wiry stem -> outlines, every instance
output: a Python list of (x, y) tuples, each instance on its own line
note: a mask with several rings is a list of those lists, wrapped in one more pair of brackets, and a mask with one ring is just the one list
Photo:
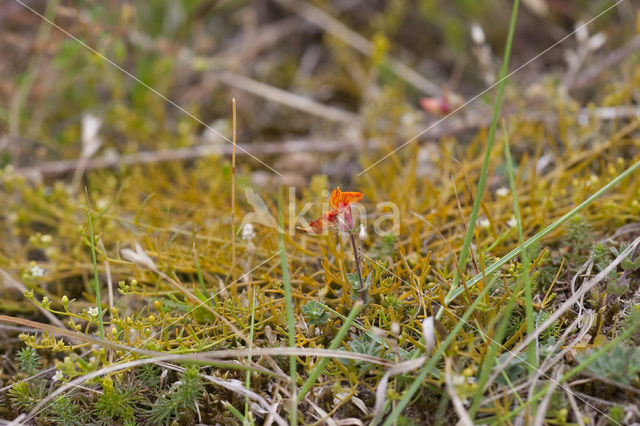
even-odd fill
[[(236, 236), (235, 223), (235, 186), (236, 164), (237, 126), (236, 113), (236, 100), (234, 96), (232, 99), (232, 124), (233, 128), (232, 133), (232, 142), (233, 146), (232, 155), (232, 173), (231, 180), (232, 178), (231, 197), (231, 232), (232, 254), (232, 263), (231, 267), (232, 273), (232, 282), (236, 283), (236, 249), (235, 240)], [(234, 296), (236, 292), (236, 285), (231, 288)]]

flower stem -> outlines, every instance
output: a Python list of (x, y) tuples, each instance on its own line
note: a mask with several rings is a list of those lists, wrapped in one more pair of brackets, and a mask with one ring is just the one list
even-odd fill
[(360, 296), (362, 299), (363, 303), (367, 300), (364, 293), (365, 289), (360, 267), (360, 260), (358, 252), (354, 234), (350, 231), (349, 234), (354, 254), (355, 262), (360, 286), (359, 289)]

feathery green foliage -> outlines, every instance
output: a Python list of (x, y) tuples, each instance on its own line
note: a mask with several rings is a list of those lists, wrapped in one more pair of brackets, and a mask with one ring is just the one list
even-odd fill
[(178, 419), (186, 419), (196, 411), (198, 402), (202, 395), (204, 388), (200, 375), (198, 366), (191, 366), (186, 368), (183, 372), (179, 373), (179, 380), (173, 384), (167, 393), (160, 396), (150, 407), (145, 416), (150, 424), (169, 424)]

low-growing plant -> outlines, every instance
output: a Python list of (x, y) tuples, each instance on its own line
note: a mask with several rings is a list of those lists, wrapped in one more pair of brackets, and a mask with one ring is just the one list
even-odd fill
[(38, 404), (46, 394), (46, 391), (43, 383), (35, 384), (23, 381), (19, 381), (14, 383), (8, 391), (9, 397), (11, 401), (18, 409), (28, 411)]
[[(598, 376), (606, 378), (618, 383), (631, 384), (637, 380), (637, 376), (640, 371), (640, 354), (637, 347), (624, 344), (618, 344), (609, 352), (598, 358), (587, 366), (587, 370)], [(581, 361), (585, 360), (594, 350), (587, 350), (586, 353), (578, 357)]]
[(197, 366), (191, 366), (186, 368), (183, 372), (179, 373), (179, 380), (172, 385), (168, 392), (159, 396), (153, 403), (146, 413), (145, 416), (150, 424), (168, 424), (175, 420), (189, 418), (192, 414), (198, 410), (197, 405), (204, 391), (204, 386)]
[(16, 357), (20, 370), (29, 376), (34, 375), (39, 371), (42, 365), (40, 356), (36, 352), (32, 347), (26, 346), (19, 350)]
[(330, 314), (325, 310), (324, 306), (317, 302), (312, 300), (308, 302), (302, 307), (302, 311), (307, 318), (307, 321), (309, 324), (322, 326), (326, 324), (330, 318)]

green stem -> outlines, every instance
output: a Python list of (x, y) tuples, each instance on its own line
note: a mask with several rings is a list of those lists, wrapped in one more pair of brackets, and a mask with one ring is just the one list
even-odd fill
[(349, 232), (352, 247), (354, 254), (356, 269), (359, 281), (359, 286), (360, 284), (359, 291), (360, 297), (363, 303), (367, 302), (366, 301), (365, 288), (363, 280), (360, 265), (360, 261), (357, 246), (353, 232)]
[(459, 272), (464, 270), (479, 211), (485, 187), (491, 153), (495, 138), (495, 134), (500, 110), (501, 102), (507, 80), (508, 65), (509, 61), (518, 10), (519, 0), (515, 0), (513, 5), (509, 29), (502, 66), (499, 75), (498, 89), (488, 136), (483, 164), (470, 217), (458, 262), (458, 267), (455, 272), (453, 282), (445, 300), (445, 306), (449, 302), (453, 293), (457, 290), (461, 277)]
[[(504, 58), (500, 74), (500, 81), (491, 125), (481, 174), (467, 231), (458, 265), (451, 288), (445, 300), (445, 305), (452, 299), (448, 299), (457, 288), (461, 277), (458, 272), (464, 269), (471, 241), (473, 235), (488, 171), (488, 166), (496, 129), (502, 95), (505, 87), (508, 65), (518, 9), (519, 0), (515, 0), (512, 11)], [(435, 365), (451, 342), (455, 339), (458, 333), (488, 291), (489, 286), (485, 286), (475, 300), (467, 309), (463, 315), (440, 346), (425, 365), (420, 373), (405, 392), (395, 408), (382, 426), (390, 426), (396, 421), (402, 411), (409, 403)], [(489, 275), (490, 271), (484, 271), (479, 275), (483, 277)], [(444, 306), (438, 312), (437, 319), (442, 315)]]

